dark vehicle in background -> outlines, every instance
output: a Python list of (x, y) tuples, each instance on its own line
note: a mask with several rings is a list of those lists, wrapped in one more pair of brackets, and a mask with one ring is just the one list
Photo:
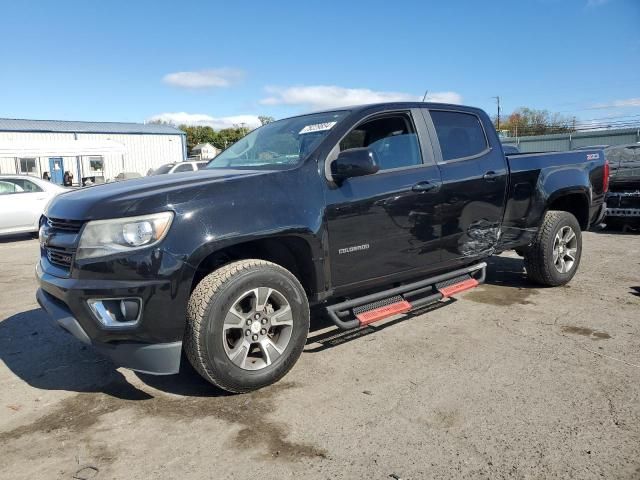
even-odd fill
[(490, 118), (480, 109), (455, 105), (420, 103), (388, 103), (315, 113), (272, 122), (253, 131), (215, 158), (200, 174), (159, 175), (62, 194), (49, 204), (40, 226), (41, 256), (35, 271), (39, 280), (38, 301), (60, 326), (112, 358), (117, 365), (152, 374), (177, 374), (182, 351), (201, 375), (214, 384), (231, 392), (245, 392), (276, 382), (291, 369), (304, 348), (309, 328), (311, 307), (323, 310), (338, 328), (347, 330), (427, 306), (484, 282), (487, 257), (513, 248), (522, 252), (529, 279), (541, 285), (556, 286), (568, 283), (578, 270), (582, 251), (581, 231), (602, 220), (608, 175), (602, 150), (571, 152), (505, 155)]
[(609, 145), (593, 145), (589, 146), (585, 146), (577, 147), (573, 148), (573, 150), (603, 150), (609, 147)]
[(505, 155), (518, 154), (521, 152), (517, 146), (509, 145), (502, 145), (503, 151)]
[(640, 143), (607, 147), (604, 152), (610, 166), (609, 189), (606, 198), (607, 208), (605, 222), (608, 226), (619, 227), (629, 226), (635, 228), (640, 227)]

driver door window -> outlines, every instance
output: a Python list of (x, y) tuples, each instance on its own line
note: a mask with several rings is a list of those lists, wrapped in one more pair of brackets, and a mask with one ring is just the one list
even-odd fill
[(355, 127), (340, 143), (339, 147), (341, 152), (349, 149), (366, 147), (375, 153), (381, 170), (388, 170), (421, 165), (422, 161), (418, 138), (409, 114), (400, 114), (390, 115), (370, 120)]

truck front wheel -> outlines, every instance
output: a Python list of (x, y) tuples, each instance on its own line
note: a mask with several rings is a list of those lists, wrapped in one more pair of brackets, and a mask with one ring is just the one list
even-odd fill
[(582, 248), (582, 242), (580, 225), (573, 214), (563, 211), (547, 211), (540, 228), (533, 243), (526, 249), (524, 258), (526, 271), (529, 278), (536, 283), (547, 286), (557, 286), (566, 284), (573, 278), (579, 266)]
[(273, 263), (261, 260), (251, 259), (230, 263), (211, 273), (198, 284), (191, 295), (187, 311), (187, 325), (184, 342), (186, 354), (194, 368), (207, 380), (222, 389), (236, 393), (251, 391), (277, 382), (292, 368), (304, 348), (309, 328), (309, 306), (305, 292), (296, 277), (287, 270)]

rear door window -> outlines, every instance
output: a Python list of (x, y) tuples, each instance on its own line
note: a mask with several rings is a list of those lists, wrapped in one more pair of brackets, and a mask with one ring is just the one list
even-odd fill
[(17, 185), (21, 187), (26, 192), (41, 192), (43, 191), (38, 185), (33, 182), (29, 180), (23, 179), (16, 179), (12, 181)]
[(485, 152), (488, 148), (487, 140), (480, 120), (476, 115), (462, 112), (444, 111), (431, 110), (430, 113), (440, 145), (442, 156), (444, 161), (467, 158), (475, 156)]

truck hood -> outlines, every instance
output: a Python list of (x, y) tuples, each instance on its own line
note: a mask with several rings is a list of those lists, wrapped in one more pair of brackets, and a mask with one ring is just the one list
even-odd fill
[(48, 206), (44, 214), (49, 217), (70, 220), (90, 220), (139, 215), (175, 208), (186, 201), (191, 201), (200, 196), (210, 196), (215, 189), (215, 185), (228, 181), (241, 181), (246, 178), (271, 174), (276, 172), (261, 170), (212, 169), (189, 173), (158, 175), (88, 187), (71, 191), (57, 196)]

